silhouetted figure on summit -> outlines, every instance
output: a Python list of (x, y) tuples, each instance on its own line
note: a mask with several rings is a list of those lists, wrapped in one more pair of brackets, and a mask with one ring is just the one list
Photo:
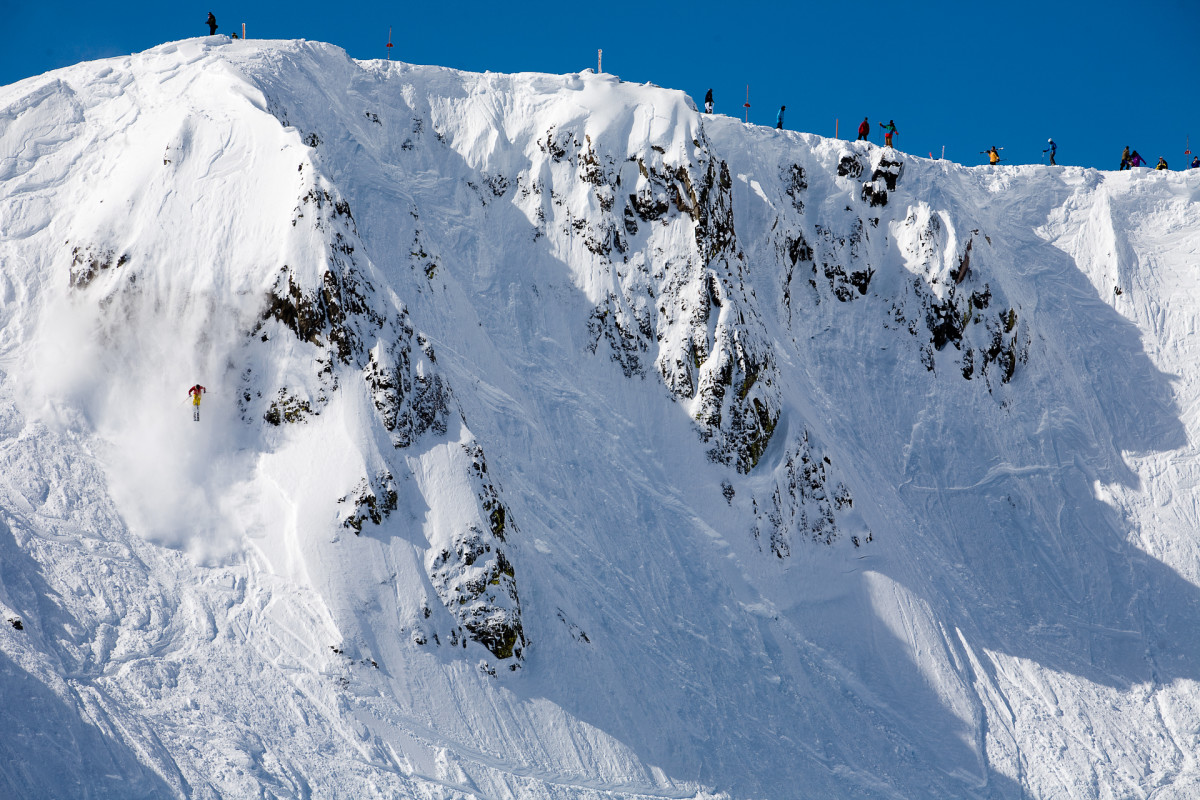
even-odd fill
[(206, 23), (210, 29), (210, 35), (215, 35), (216, 31), (218, 27), (216, 19), (213, 13), (210, 11), (207, 18)]
[(1048, 141), (1048, 147), (1042, 151), (1049, 154), (1049, 165), (1056, 165), (1056, 159), (1055, 161), (1057, 146), (1051, 137)]
[(885, 133), (885, 147), (892, 147), (892, 137), (898, 133), (894, 121), (890, 119), (888, 124), (879, 123), (880, 127), (884, 129)]

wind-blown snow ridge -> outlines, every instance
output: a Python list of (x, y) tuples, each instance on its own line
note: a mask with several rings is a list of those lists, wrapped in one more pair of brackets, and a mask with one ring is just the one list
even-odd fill
[[(599, 75), (480, 74), (351, 58), (328, 44), (205, 38), (63, 70), (0, 89), (0, 648), (0, 794), (27, 797), (777, 798), (782, 797), (1189, 797), (1196, 790), (1200, 668), (1194, 386), (1200, 175), (1037, 167), (973, 168), (700, 114), (682, 93)], [(192, 423), (186, 389), (205, 384), (201, 423)]]

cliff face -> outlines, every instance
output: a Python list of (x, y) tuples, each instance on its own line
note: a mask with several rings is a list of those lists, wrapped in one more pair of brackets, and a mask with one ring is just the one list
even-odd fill
[[(602, 75), (476, 75), (396, 63), (356, 62), (328, 45), (209, 38), (76, 67), (0, 89), (0, 464), (0, 714), (16, 733), (0, 742), (7, 793), (41, 797), (87, 785), (95, 796), (620, 797), (890, 796), (1103, 796), (1191, 786), (1200, 652), (1183, 642), (1198, 605), (1191, 448), (1189, 326), (1200, 177), (1040, 168), (968, 169), (868, 145), (753, 127), (698, 113), (683, 94)], [(209, 389), (195, 424), (184, 394), (197, 381)]]

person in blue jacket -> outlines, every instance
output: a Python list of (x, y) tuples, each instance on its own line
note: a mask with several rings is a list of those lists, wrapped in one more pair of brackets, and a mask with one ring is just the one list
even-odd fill
[(1048, 148), (1044, 149), (1042, 153), (1049, 153), (1049, 165), (1056, 165), (1055, 157), (1057, 146), (1051, 137), (1048, 141)]
[(1189, 168), (1193, 169), (1200, 168), (1200, 156), (1196, 156), (1191, 163)]
[(781, 105), (779, 112), (778, 112), (776, 129), (782, 129), (784, 121), (784, 113), (786, 109), (786, 105)]
[(890, 119), (888, 124), (879, 123), (880, 127), (884, 128), (885, 144), (886, 147), (892, 147), (892, 137), (898, 133), (894, 121)]

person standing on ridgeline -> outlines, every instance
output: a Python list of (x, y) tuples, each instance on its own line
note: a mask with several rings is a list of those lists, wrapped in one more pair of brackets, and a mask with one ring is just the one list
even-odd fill
[(885, 146), (892, 147), (892, 137), (898, 133), (893, 120), (889, 120), (888, 124), (879, 123), (885, 132)]
[(778, 113), (776, 129), (782, 129), (784, 122), (784, 113), (786, 109), (786, 105), (782, 105)]
[(215, 35), (216, 31), (218, 27), (216, 19), (213, 13), (210, 11), (207, 18), (206, 23), (210, 29), (210, 35)]
[(1055, 143), (1051, 137), (1048, 141), (1049, 147), (1043, 150), (1043, 153), (1049, 153), (1049, 165), (1056, 165), (1055, 157), (1057, 148)]
[(858, 140), (865, 140), (869, 141), (870, 125), (867, 117), (865, 117), (858, 129)]
[(1146, 162), (1135, 149), (1130, 156), (1129, 161), (1130, 167), (1138, 167), (1143, 166)]
[(989, 164), (994, 166), (998, 164), (1000, 160), (998, 149), (993, 145), (987, 152), (986, 150), (989, 160)]
[(1200, 156), (1196, 156), (1191, 163), (1189, 168), (1192, 169), (1200, 168)]
[(1130, 150), (1128, 146), (1125, 146), (1121, 156), (1121, 158), (1119, 170), (1123, 171), (1131, 168), (1130, 161)]
[(1154, 170), (1169, 170), (1169, 166), (1164, 158), (1160, 156), (1157, 164)]
[(197, 384), (190, 388), (188, 394), (192, 397), (193, 409), (193, 419), (198, 422), (200, 417), (200, 411), (201, 395), (206, 392), (206, 388), (199, 384)]
[(709, 114), (713, 114), (713, 97), (712, 90), (713, 89), (709, 88), (706, 94), (704, 103), (705, 107), (705, 112)]

